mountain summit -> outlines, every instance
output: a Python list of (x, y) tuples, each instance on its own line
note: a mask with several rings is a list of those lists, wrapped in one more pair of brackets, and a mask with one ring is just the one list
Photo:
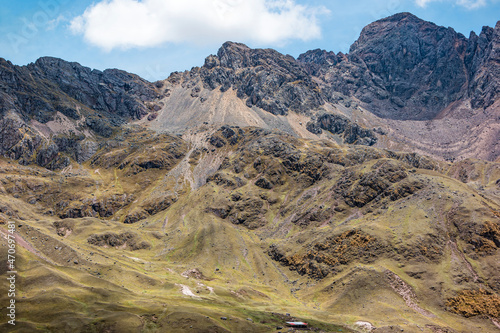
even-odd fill
[[(132, 74), (117, 70), (98, 71), (55, 58), (42, 58), (33, 64), (19, 68), (2, 59), (0, 73), (2, 88), (1, 112), (5, 115), (0, 126), (10, 133), (0, 153), (31, 163), (34, 150), (40, 150), (39, 164), (48, 165), (50, 159), (56, 168), (68, 163), (57, 162), (56, 153), (68, 154), (67, 143), (81, 152), (78, 157), (70, 152), (71, 157), (84, 162), (95, 150), (97, 142), (91, 133), (108, 138), (121, 124), (136, 120), (157, 131), (181, 132), (203, 123), (276, 128), (296, 136), (313, 138), (339, 136), (341, 141), (355, 142), (421, 152), (449, 160), (471, 157), (495, 160), (500, 156), (500, 149), (491, 138), (499, 136), (499, 57), (500, 23), (494, 28), (484, 27), (479, 36), (472, 32), (468, 39), (451, 28), (440, 27), (408, 13), (400, 13), (373, 23), (364, 28), (348, 54), (312, 50), (300, 55), (297, 59), (270, 49), (252, 49), (241, 43), (226, 42), (216, 54), (207, 57), (204, 65), (183, 73), (173, 73), (167, 80), (150, 83)], [(30, 149), (15, 148), (23, 143), (13, 129), (25, 126), (34, 144)], [(54, 122), (65, 122), (76, 136), (69, 139)], [(66, 137), (58, 142), (47, 140), (47, 134)]]
[[(499, 30), (485, 27), (478, 38), (473, 32), (469, 39), (449, 28), (440, 27), (432, 23), (424, 21), (409, 13), (401, 13), (372, 23), (363, 29), (359, 38), (351, 47), (344, 64), (338, 62), (328, 66), (323, 63), (319, 76), (336, 91), (359, 98), (369, 110), (384, 118), (407, 120), (433, 120), (444, 110), (456, 101), (472, 98), (472, 107), (485, 109), (493, 105), (497, 97), (498, 75), (484, 75), (490, 71), (497, 72), (498, 66), (495, 61)], [(306, 64), (316, 61), (306, 53), (298, 59)], [(349, 73), (356, 72), (356, 77), (349, 77)], [(477, 89), (479, 82), (483, 85), (484, 89)]]

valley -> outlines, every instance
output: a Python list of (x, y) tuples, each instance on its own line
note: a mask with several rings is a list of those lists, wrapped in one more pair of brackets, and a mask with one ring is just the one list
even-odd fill
[[(153, 83), (118, 69), (98, 71), (56, 58), (42, 58), (24, 67), (0, 60), (0, 248), (8, 250), (8, 222), (15, 222), (17, 286), (15, 328), (2, 317), (0, 330), (8, 332), (259, 332), (290, 331), (287, 321), (305, 321), (314, 332), (494, 332), (500, 330), (500, 101), (498, 97), (500, 24), (467, 38), (451, 29), (437, 26), (406, 12), (367, 25), (347, 55), (312, 49), (296, 59), (270, 49), (252, 49), (241, 43), (227, 42), (201, 66)], [(8, 304), (7, 293), (0, 294), (0, 304)], [(2, 262), (7, 263), (9, 252), (1, 250)], [(0, 289), (8, 290), (9, 281), (2, 279)], [(7, 265), (0, 265), (3, 277), (9, 270)]]

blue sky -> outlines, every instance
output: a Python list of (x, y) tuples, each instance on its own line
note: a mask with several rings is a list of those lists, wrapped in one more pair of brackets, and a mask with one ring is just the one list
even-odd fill
[(18, 65), (25, 65), (42, 56), (55, 56), (96, 69), (117, 68), (138, 74), (151, 81), (166, 78), (173, 71), (181, 71), (202, 65), (206, 56), (215, 53), (223, 42), (229, 40), (242, 42), (252, 47), (272, 48), (295, 57), (308, 50), (317, 48), (346, 53), (364, 26), (376, 20), (399, 12), (408, 11), (424, 19), (446, 27), (450, 26), (468, 37), (471, 30), (479, 33), (483, 25), (494, 26), (500, 18), (500, 0), (363, 0), (354, 2), (317, 0), (134, 0), (26, 0), (20, 1), (0, 0), (0, 56)]

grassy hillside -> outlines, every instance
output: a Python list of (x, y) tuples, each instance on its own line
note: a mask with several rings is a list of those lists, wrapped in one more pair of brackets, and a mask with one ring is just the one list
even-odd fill
[[(204, 126), (189, 131), (182, 137), (159, 134), (135, 127), (114, 135), (90, 160), (81, 165), (75, 163), (59, 173), (0, 159), (0, 231), (5, 232), (8, 219), (17, 222), (18, 322), (14, 329), (2, 319), (1, 331), (94, 332), (272, 332), (291, 319), (304, 320), (317, 332), (361, 331), (388, 332), (491, 332), (498, 329), (500, 306), (500, 250), (500, 164), (471, 160), (448, 164), (415, 154), (295, 138), (281, 132), (250, 128)], [(2, 304), (8, 301), (3, 293), (0, 297)], [(7, 242), (2, 238), (0, 247), (5, 248)]]

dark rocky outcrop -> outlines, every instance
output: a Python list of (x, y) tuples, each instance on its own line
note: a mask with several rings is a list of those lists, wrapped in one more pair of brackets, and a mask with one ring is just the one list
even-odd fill
[(110, 125), (117, 125), (129, 119), (140, 119), (149, 112), (143, 102), (152, 100), (158, 97), (158, 93), (154, 85), (133, 74), (114, 69), (102, 71), (94, 70), (76, 63), (50, 57), (44, 57), (26, 66), (16, 66), (3, 59), (0, 60), (0, 88), (2, 96), (2, 113), (13, 109), (23, 116), (24, 120), (34, 119), (42, 123), (52, 120), (57, 111), (72, 119), (79, 119), (91, 110), (96, 111)]
[(368, 263), (375, 260), (384, 250), (383, 244), (376, 238), (360, 230), (351, 230), (338, 235), (334, 235), (327, 237), (320, 242), (312, 244), (305, 251), (305, 253), (292, 253), (275, 245), (271, 245), (268, 252), (269, 256), (274, 260), (279, 262), (302, 275), (308, 275), (313, 278), (320, 279), (324, 278), (329, 274), (333, 272), (340, 272), (343, 268), (343, 266), (354, 260)]
[(489, 27), (483, 27), (482, 31), (478, 37), (473, 31), (470, 36), (466, 54), (465, 63), (467, 67), (469, 76), (469, 88), (468, 92), (473, 107), (478, 108), (485, 108), (491, 106), (495, 101), (500, 89), (500, 20), (494, 29)]
[(187, 144), (179, 138), (165, 134), (159, 134), (148, 131), (143, 131), (139, 129), (127, 129), (103, 143), (101, 148), (90, 160), (92, 166), (108, 168), (115, 167), (126, 172), (128, 174), (136, 174), (151, 169), (170, 169), (180, 161), (185, 155), (187, 151)]
[[(368, 70), (381, 80), (381, 86), (390, 96), (388, 105), (393, 106), (394, 114), (384, 114), (383, 105), (373, 111), (380, 115), (404, 119), (431, 119), (449, 104), (462, 96), (467, 79), (467, 75), (462, 58), (467, 47), (467, 39), (462, 35), (449, 28), (440, 27), (432, 23), (424, 21), (409, 13), (401, 13), (373, 23), (364, 28), (359, 38), (351, 47), (349, 55), (353, 59), (358, 58)], [(367, 95), (375, 100), (380, 98), (367, 91)], [(361, 97), (363, 93), (358, 90), (357, 94)]]
[(354, 123), (347, 118), (343, 116), (332, 114), (321, 114), (306, 124), (306, 129), (315, 134), (321, 134), (322, 130), (326, 130), (334, 134), (340, 134), (344, 142), (350, 144), (358, 144), (370, 146), (377, 142), (377, 138), (373, 131), (369, 129), (363, 128), (355, 123)]
[(498, 92), (500, 23), (494, 28), (485, 27), (479, 36), (472, 32), (469, 39), (449, 28), (441, 27), (429, 22), (424, 21), (409, 13), (401, 13), (372, 23), (363, 29), (359, 38), (351, 47), (349, 54), (336, 54), (322, 50), (313, 50), (300, 55), (298, 60), (311, 75), (323, 80), (322, 89), (325, 101), (338, 102), (339, 94), (357, 97), (368, 110), (384, 118), (420, 120), (433, 119), (444, 109), (452, 103), (462, 98), (471, 97), (473, 108), (485, 108), (493, 104)]
[(68, 156), (63, 156), (60, 152), (62, 149), (53, 142), (45, 139), (25, 123), (20, 120), (13, 117), (6, 116), (0, 120), (0, 155), (18, 161), (22, 165), (36, 164), (49, 169), (59, 169), (68, 166), (70, 162)]
[(128, 248), (133, 251), (136, 250), (147, 249), (151, 247), (149, 243), (141, 240), (139, 236), (131, 232), (124, 232), (120, 234), (112, 233), (108, 233), (91, 235), (87, 240), (88, 243), (94, 245), (104, 247), (109, 247)]
[[(75, 63), (45, 56), (26, 66), (16, 66), (4, 59), (0, 59), (0, 113), (2, 117), (0, 125), (1, 140), (0, 155), (18, 160), (23, 164), (34, 163), (52, 169), (56, 169), (67, 166), (71, 157), (78, 162), (86, 161), (96, 151), (97, 145), (86, 140), (83, 134), (87, 128), (98, 136), (109, 138), (113, 133), (113, 129), (129, 120), (140, 119), (150, 111), (144, 103), (159, 97), (157, 89), (154, 85), (133, 74), (114, 69), (102, 71), (93, 70)], [(60, 118), (59, 114), (71, 121), (76, 121), (74, 130), (66, 128), (52, 140), (47, 135), (43, 135), (33, 128), (33, 121), (43, 124)], [(61, 153), (69, 155), (64, 157)]]
[(227, 42), (219, 50), (216, 56), (212, 55), (206, 58), (204, 66), (200, 70), (200, 75), (205, 86), (211, 89), (219, 88), (222, 92), (231, 88), (236, 90), (238, 97), (246, 100), (246, 104), (250, 107), (255, 106), (277, 115), (286, 115), (289, 110), (301, 113), (306, 113), (324, 104), (318, 86), (294, 58), (288, 55), (284, 55), (274, 50), (268, 49), (251, 49), (245, 45), (238, 43)]
[(122, 194), (124, 195), (113, 195), (108, 197), (104, 197), (89, 199), (78, 198), (74, 200), (62, 200), (56, 203), (55, 207), (59, 217), (63, 219), (68, 218), (73, 218), (92, 217), (97, 216), (103, 218), (107, 218), (113, 216), (116, 212), (130, 204), (134, 199), (133, 195)]
[[(154, 100), (158, 94), (153, 85), (134, 74), (115, 69), (109, 69), (102, 72), (98, 70), (92, 70), (77, 63), (65, 61), (57, 58), (45, 57), (39, 59), (33, 64), (28, 65), (27, 68), (32, 76), (47, 80), (55, 85), (56, 89), (61, 91), (71, 98), (94, 110), (104, 113), (115, 122), (131, 119), (140, 119), (149, 112), (142, 102)], [(72, 109), (67, 109), (67, 114), (70, 118), (79, 119), (78, 113)]]
[(226, 143), (232, 145), (236, 145), (240, 140), (243, 133), (242, 129), (236, 126), (227, 126), (225, 125), (220, 128), (208, 139), (210, 144), (216, 147), (216, 148), (220, 148), (226, 145)]

